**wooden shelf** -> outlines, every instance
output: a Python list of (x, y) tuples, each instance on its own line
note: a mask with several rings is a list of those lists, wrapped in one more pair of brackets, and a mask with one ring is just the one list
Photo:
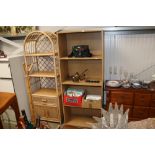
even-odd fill
[(94, 108), (84, 107), (76, 106), (66, 105), (64, 104), (65, 107), (77, 108), (86, 109), (94, 109), (92, 110), (96, 109), (94, 110), (99, 110), (103, 108)]
[(37, 90), (36, 92), (32, 93), (32, 96), (39, 96), (52, 97), (58, 97), (59, 95), (58, 93), (57, 95), (56, 89), (44, 88)]
[[(76, 32), (70, 31), (66, 32), (62, 31), (58, 32), (58, 37), (59, 41), (58, 45), (59, 47), (60, 67), (61, 77), (62, 95), (66, 89), (70, 87), (72, 88), (83, 89), (89, 94), (97, 94), (103, 96), (103, 63), (104, 56), (103, 49), (103, 35), (102, 31), (98, 30), (90, 30), (86, 29), (88, 30), (78, 31), (74, 31)], [(101, 117), (101, 109), (93, 108), (85, 108), (88, 106), (82, 107), (70, 106), (63, 104), (64, 114), (64, 124), (72, 127), (85, 128), (90, 128), (90, 125), (87, 123), (91, 123), (95, 122), (92, 117), (93, 116)], [(68, 56), (72, 50), (73, 46), (75, 46), (76, 45), (87, 45), (91, 48), (92, 57), (68, 57)], [(71, 78), (68, 77), (72, 75), (73, 75), (77, 72), (80, 74), (87, 69), (89, 70), (84, 74), (86, 74), (86, 78), (90, 80), (99, 80), (99, 83), (82, 81), (78, 82), (73, 82)], [(95, 104), (94, 108), (97, 105)]]
[[(54, 52), (41, 52), (39, 53), (25, 53), (25, 56), (29, 57), (32, 56), (54, 56)], [(55, 55), (57, 54), (56, 52)]]
[(94, 56), (90, 57), (63, 57), (59, 59), (61, 60), (102, 60), (102, 56)]
[(47, 121), (55, 123), (54, 122), (56, 123), (61, 122), (57, 119), (50, 118), (44, 117), (39, 118), (43, 121)]
[(67, 80), (61, 83), (64, 85), (74, 85), (87, 86), (94, 86), (95, 87), (102, 86), (102, 82), (101, 81), (98, 83), (93, 83), (82, 81), (84, 82), (74, 82), (70, 80)]
[(84, 28), (73, 28), (72, 30), (72, 28), (60, 30), (59, 33), (59, 34), (64, 33), (62, 34), (69, 33), (82, 33), (89, 32), (87, 33), (91, 32), (93, 33), (94, 32), (98, 32), (99, 30), (99, 32), (103, 30), (103, 28), (102, 27), (88, 28), (87, 29), (83, 27)]
[(92, 117), (80, 116), (74, 116), (76, 115), (70, 117), (72, 118), (67, 122), (66, 121), (65, 125), (75, 126), (76, 127), (87, 128), (91, 128), (91, 126), (87, 123), (95, 123), (96, 122)]
[[(31, 74), (28, 75), (31, 77), (49, 77), (53, 78), (56, 77), (54, 72), (48, 71), (44, 71), (40, 72), (35, 72)], [(57, 74), (57, 76), (58, 76), (58, 75)]]

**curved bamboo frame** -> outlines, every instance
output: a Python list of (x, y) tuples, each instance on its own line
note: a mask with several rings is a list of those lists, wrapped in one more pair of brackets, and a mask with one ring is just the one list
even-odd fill
[[(32, 102), (32, 92), (31, 87), (29, 74), (31, 69), (32, 69), (34, 63), (37, 63), (34, 61), (38, 61), (38, 60), (35, 56), (30, 58), (31, 57), (27, 57), (27, 54), (38, 54), (41, 52), (38, 52), (37, 47), (37, 44), (41, 44), (39, 45), (38, 46), (41, 46), (42, 48), (46, 47), (47, 42), (53, 49), (54, 50), (48, 51), (48, 52), (54, 54), (52, 55), (53, 57), (54, 70), (55, 78), (55, 83), (56, 93), (59, 94), (58, 87), (57, 73), (56, 64), (56, 55), (57, 51), (56, 48), (57, 40), (57, 36), (54, 34), (50, 32), (34, 31), (30, 33), (29, 33), (26, 37), (24, 41), (24, 50), (25, 68), (26, 79), (27, 87), (27, 91), (29, 98), (30, 107), (31, 117), (32, 122), (34, 122), (35, 121), (34, 110)], [(28, 61), (29, 58), (31, 62), (32, 61), (33, 62), (29, 64)], [(47, 51), (42, 51), (42, 53), (46, 53)], [(42, 42), (45, 41), (45, 43)], [(60, 109), (59, 112), (60, 114)], [(61, 119), (60, 117), (59, 119)], [(59, 101), (59, 98), (58, 99)], [(61, 123), (61, 120), (60, 121)]]

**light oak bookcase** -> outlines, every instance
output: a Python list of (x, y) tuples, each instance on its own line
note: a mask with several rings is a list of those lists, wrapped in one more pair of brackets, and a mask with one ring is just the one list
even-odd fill
[[(88, 95), (89, 94), (101, 95), (103, 101), (103, 72), (104, 74), (103, 65), (103, 60), (104, 56), (103, 49), (103, 32), (100, 30), (88, 30), (90, 31), (85, 30), (84, 32), (79, 31), (73, 32), (68, 32), (62, 31), (58, 33), (58, 44), (59, 50), (61, 81), (61, 87), (62, 95), (66, 89), (70, 87), (73, 88), (79, 88), (86, 89)], [(89, 123), (95, 122), (94, 121), (93, 116), (101, 117), (102, 101), (101, 104), (100, 108), (94, 109), (96, 108), (86, 108), (70, 106), (63, 104), (64, 120), (64, 124), (67, 125), (74, 126), (80, 128), (90, 128)], [(90, 51), (93, 55), (92, 57), (86, 57), (82, 58), (68, 57), (72, 50), (72, 46), (76, 46), (74, 45), (89, 45)], [(99, 82), (97, 83), (93, 83), (82, 81), (84, 82), (74, 82), (68, 78), (73, 75), (77, 72), (82, 73), (85, 69), (89, 69), (86, 73), (86, 78), (90, 80), (99, 80)], [(62, 104), (63, 102), (63, 94), (62, 96)]]

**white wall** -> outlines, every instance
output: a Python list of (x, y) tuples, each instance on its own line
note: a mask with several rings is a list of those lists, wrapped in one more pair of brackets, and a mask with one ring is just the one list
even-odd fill
[[(154, 33), (150, 34), (140, 34), (123, 32), (119, 33), (111, 32), (110, 32), (105, 33), (105, 79), (110, 79), (109, 70), (110, 66), (112, 67), (113, 73), (111, 76), (111, 79), (120, 79), (120, 76), (119, 71), (122, 66), (123, 72), (127, 71), (129, 76), (130, 74), (131, 73), (136, 74), (144, 70), (152, 65), (155, 65), (155, 35)], [(138, 76), (141, 80), (151, 80), (151, 76), (155, 71), (155, 66), (150, 69), (146, 71)], [(114, 66), (117, 70), (117, 75), (114, 74)]]
[[(105, 79), (110, 79), (109, 73), (109, 69), (110, 65), (114, 70), (114, 66), (116, 66), (117, 70), (117, 75), (112, 74), (111, 79), (120, 79), (120, 77), (118, 73), (121, 66), (125, 71), (126, 69), (129, 74), (131, 73), (136, 74), (140, 72), (146, 68), (154, 64), (155, 64), (155, 60), (154, 62), (155, 56), (155, 34), (140, 34), (130, 33), (130, 31), (122, 31), (118, 32), (105, 32)], [(42, 31), (48, 31), (55, 32), (59, 30), (80, 29), (96, 28), (98, 27), (88, 26), (38, 26), (38, 29)], [(145, 72), (138, 77), (145, 80), (150, 80), (153, 73), (155, 73), (155, 67), (153, 67), (153, 68), (148, 71), (150, 72)], [(16, 49), (4, 43), (0, 43), (0, 49), (4, 50), (8, 54), (12, 53)], [(21, 44), (19, 45), (23, 45), (23, 40), (14, 40), (15, 42)]]

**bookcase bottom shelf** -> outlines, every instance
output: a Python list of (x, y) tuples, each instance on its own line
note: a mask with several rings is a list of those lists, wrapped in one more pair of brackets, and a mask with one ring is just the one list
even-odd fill
[(81, 128), (91, 128), (90, 124), (88, 123), (95, 123), (96, 122), (92, 117), (82, 116), (77, 116), (75, 115), (71, 117), (70, 120), (65, 123), (65, 126), (69, 126)]

